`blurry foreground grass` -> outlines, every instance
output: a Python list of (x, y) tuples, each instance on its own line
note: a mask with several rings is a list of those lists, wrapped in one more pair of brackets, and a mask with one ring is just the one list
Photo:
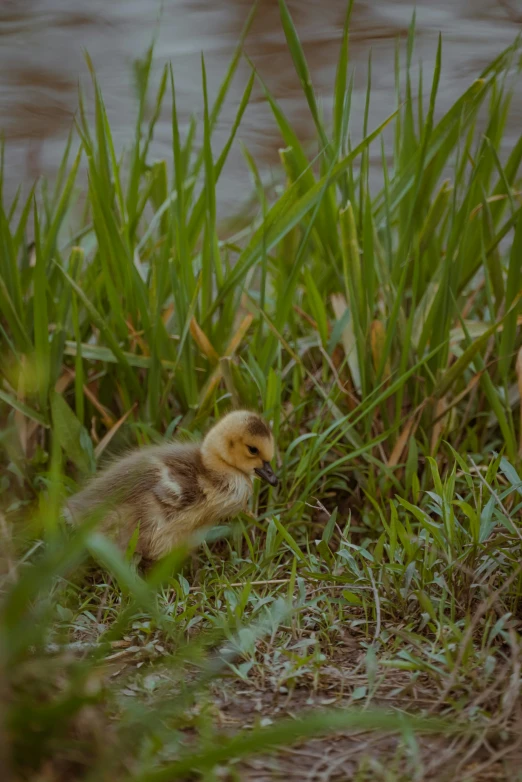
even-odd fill
[[(259, 199), (258, 217), (237, 236), (221, 237), (216, 224), (216, 186), (258, 74), (251, 74), (226, 148), (213, 150), (211, 137), (241, 55), (241, 43), (214, 103), (208, 101), (203, 61), (204, 122), (179, 132), (173, 72), (166, 67), (151, 112), (147, 110), (152, 49), (139, 67), (140, 100), (134, 145), (123, 155), (114, 148), (102, 96), (95, 83), (95, 127), (90, 127), (81, 104), (76, 131), (81, 146), (75, 159), (67, 148), (57, 183), (21, 201), (0, 204), (0, 358), (2, 593), (0, 620), (0, 762), (10, 780), (133, 780), (298, 778), (303, 779), (514, 779), (519, 772), (522, 584), (520, 445), (522, 228), (519, 168), (522, 140), (501, 160), (501, 143), (519, 58), (517, 43), (499, 56), (441, 118), (435, 111), (442, 50), (440, 46), (428, 102), (410, 78), (415, 28), (396, 60), (397, 111), (381, 128), (368, 128), (369, 85), (362, 142), (351, 140), (348, 18), (340, 51), (332, 121), (322, 119), (292, 19), (281, 1), (282, 24), (317, 131), (317, 153), (310, 159), (274, 98), (263, 86), (281, 133), (285, 186), (273, 203), (264, 196), (255, 162), (246, 154)], [(142, 577), (92, 527), (63, 540), (58, 523), (60, 501), (110, 453), (175, 434), (198, 435), (232, 403), (263, 409), (277, 436), (280, 489), (256, 493), (254, 513), (215, 533), (189, 564), (178, 552)], [(149, 163), (148, 151), (159, 111), (172, 104), (172, 162)], [(382, 152), (383, 190), (370, 193), (368, 181), (370, 154)], [(70, 233), (79, 195), (87, 191), (82, 221)], [(394, 133), (393, 159), (385, 157), (381, 133)], [(88, 163), (88, 186), (76, 180), (82, 156)]]

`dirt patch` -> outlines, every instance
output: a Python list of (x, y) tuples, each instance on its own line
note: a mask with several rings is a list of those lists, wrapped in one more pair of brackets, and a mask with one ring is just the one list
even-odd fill
[[(521, 726), (516, 721), (500, 730), (476, 732), (473, 737), (460, 735), (392, 735), (364, 730), (356, 730), (304, 741), (288, 747), (240, 761), (234, 767), (237, 777), (224, 771), (220, 778), (248, 782), (267, 782), (277, 780), (308, 782), (338, 782), (355, 779), (359, 782), (408, 782), (412, 780), (430, 782), (480, 782), (522, 779), (522, 739)], [(348, 657), (340, 654), (338, 676), (328, 682), (323, 679), (321, 688), (299, 687), (287, 693), (239, 685), (236, 681), (220, 682), (214, 687), (214, 700), (222, 730), (230, 734), (259, 725), (270, 725), (285, 717), (306, 714), (307, 709), (364, 706), (366, 701), (357, 701), (357, 682), (341, 691), (338, 684)], [(428, 677), (414, 676), (408, 672), (390, 670), (382, 677), (370, 704), (411, 715), (427, 713), (438, 700)]]
[[(472, 740), (468, 737), (412, 735), (408, 737), (385, 735), (370, 731), (353, 731), (301, 742), (292, 746), (241, 761), (235, 767), (242, 782), (267, 782), (275, 780), (298, 780), (302, 782), (338, 782), (355, 779), (359, 782), (373, 782), (378, 780), (400, 782), (415, 780), (430, 782), (451, 782), (456, 779), (471, 782), (521, 780), (522, 757), (519, 728), (514, 725), (495, 740), (489, 740), (483, 735)], [(216, 699), (223, 728), (233, 731), (258, 724), (268, 725), (283, 717), (306, 713), (307, 708), (332, 705), (332, 698), (325, 694), (304, 689), (294, 692), (288, 700), (259, 691), (242, 691), (231, 686)], [(384, 699), (375, 700), (374, 705), (383, 705), (403, 711), (406, 699)], [(337, 699), (335, 706), (354, 706), (352, 699)], [(416, 704), (410, 699), (410, 707)]]

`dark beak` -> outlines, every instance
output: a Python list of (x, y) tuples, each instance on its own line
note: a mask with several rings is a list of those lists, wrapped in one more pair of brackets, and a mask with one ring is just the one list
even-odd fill
[(261, 478), (267, 482), (274, 487), (278, 485), (278, 480), (269, 462), (265, 461), (261, 468), (255, 468), (255, 473)]

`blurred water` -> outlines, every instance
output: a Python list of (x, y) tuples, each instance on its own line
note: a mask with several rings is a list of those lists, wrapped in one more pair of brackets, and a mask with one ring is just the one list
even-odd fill
[[(0, 0), (0, 127), (6, 138), (6, 190), (11, 196), (21, 182), (28, 185), (41, 173), (52, 175), (57, 169), (77, 105), (78, 80), (89, 85), (83, 51), (88, 50), (98, 72), (118, 150), (132, 137), (136, 105), (132, 71), (133, 60), (143, 55), (155, 32), (160, 6), (159, 0), (90, 0), (82, 3), (71, 0)], [(522, 0), (440, 0), (436, 2), (417, 1), (417, 29), (416, 58), (423, 60), (425, 93), (428, 94), (439, 30), (443, 35), (443, 65), (438, 110), (445, 110), (485, 64), (512, 42), (522, 27)], [(216, 93), (251, 5), (250, 0), (230, 0), (219, 4), (204, 0), (164, 0), (156, 50), (155, 75), (166, 61), (173, 62), (181, 118), (185, 124), (192, 113), (202, 116), (200, 54), (204, 52), (211, 96)], [(368, 54), (373, 51), (371, 127), (394, 109), (394, 50), (397, 37), (405, 38), (415, 4), (401, 0), (355, 0), (351, 38), (351, 59), (356, 68), (353, 107), (354, 128), (360, 123), (364, 106)], [(313, 136), (313, 128), (286, 47), (279, 20), (277, 0), (261, 0), (259, 12), (245, 49), (303, 139)], [(331, 111), (334, 76), (345, 6), (344, 0), (289, 0), (289, 5), (304, 46), (316, 89), (326, 115)], [(282, 143), (257, 85), (238, 136), (254, 155), (266, 178), (278, 163), (278, 148)], [(248, 170), (236, 143), (219, 185), (221, 216), (240, 209), (251, 188)], [(247, 64), (242, 62), (215, 135), (213, 151), (218, 152), (225, 141), (249, 72)], [(167, 110), (157, 126), (152, 155), (170, 158), (170, 118)], [(519, 99), (514, 103), (505, 144), (510, 147), (520, 132), (522, 111)], [(376, 147), (375, 167), (377, 172), (379, 155)]]

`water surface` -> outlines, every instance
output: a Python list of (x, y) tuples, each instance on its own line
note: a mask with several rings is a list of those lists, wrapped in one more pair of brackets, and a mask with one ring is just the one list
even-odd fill
[[(158, 0), (92, 0), (82, 3), (65, 0), (0, 0), (0, 126), (6, 138), (6, 190), (12, 196), (20, 182), (29, 185), (38, 174), (54, 175), (58, 167), (77, 106), (77, 83), (89, 84), (84, 51), (92, 56), (102, 88), (118, 150), (133, 136), (136, 105), (132, 61), (143, 55), (155, 33), (160, 6)], [(522, 29), (522, 0), (494, 2), (490, 0), (420, 0), (416, 4), (399, 0), (356, 0), (352, 21), (351, 58), (356, 70), (352, 117), (355, 134), (362, 117), (365, 96), (368, 55), (373, 52), (371, 126), (380, 121), (394, 109), (394, 50), (397, 37), (405, 38), (415, 4), (417, 9), (416, 57), (424, 62), (426, 95), (434, 61), (439, 30), (443, 36), (443, 63), (438, 111), (446, 110), (476, 75)], [(207, 0), (164, 0), (155, 58), (155, 77), (165, 62), (173, 62), (181, 120), (186, 124), (191, 113), (202, 116), (200, 53), (205, 54), (211, 96), (218, 88), (251, 5), (250, 0), (229, 0), (220, 4)], [(245, 49), (303, 139), (313, 136), (313, 127), (284, 40), (280, 24), (277, 0), (261, 0), (259, 12)], [(289, 5), (304, 46), (319, 98), (326, 116), (331, 111), (334, 77), (345, 7), (343, 0), (289, 0)], [(265, 178), (269, 179), (277, 164), (280, 136), (257, 86), (238, 136), (255, 157)], [(252, 187), (248, 170), (236, 143), (219, 186), (219, 203), (222, 216), (241, 208)], [(218, 152), (225, 141), (249, 73), (248, 65), (242, 62), (214, 137), (214, 152)], [(152, 156), (170, 158), (170, 117), (167, 109), (157, 127)], [(519, 99), (514, 105), (504, 146), (511, 147), (521, 128), (522, 110)], [(374, 166), (378, 174), (379, 152), (376, 144)]]

